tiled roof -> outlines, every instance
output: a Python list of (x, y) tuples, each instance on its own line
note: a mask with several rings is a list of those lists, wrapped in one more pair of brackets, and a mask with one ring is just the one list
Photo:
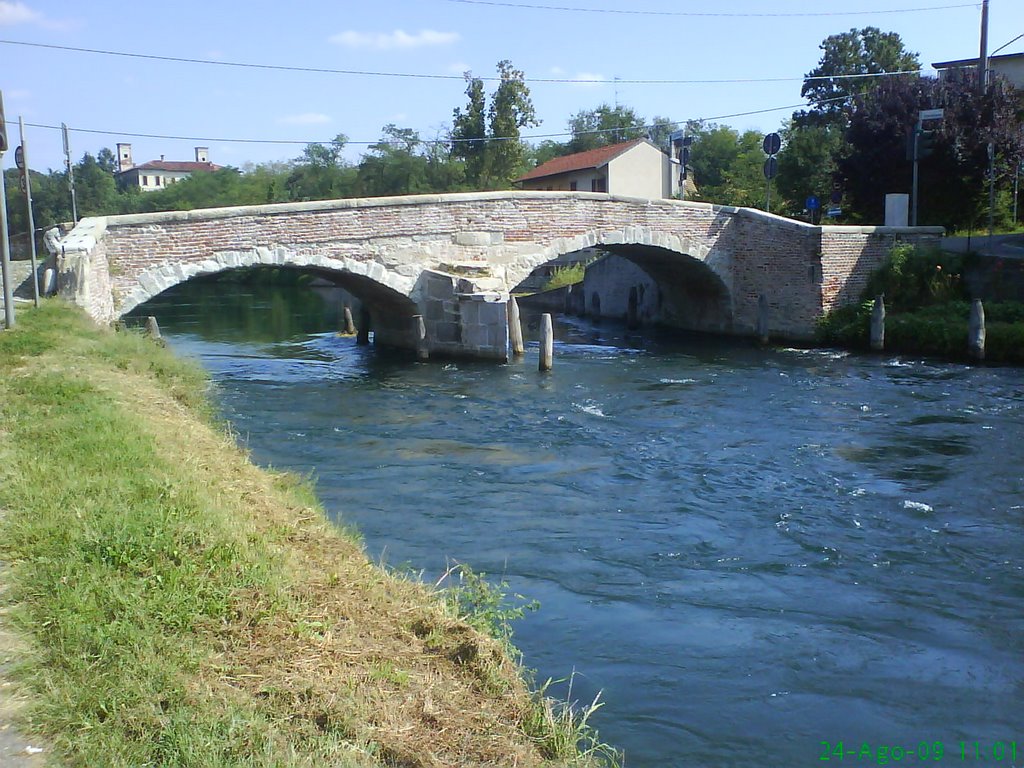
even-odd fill
[(212, 171), (218, 170), (222, 167), (209, 162), (181, 161), (170, 161), (154, 160), (146, 163), (134, 166), (128, 170), (183, 172)]
[(554, 158), (536, 167), (527, 173), (519, 177), (516, 181), (523, 181), (562, 174), (568, 172), (602, 167), (620, 154), (633, 147), (646, 141), (645, 139), (636, 139), (631, 141), (623, 142), (579, 153)]

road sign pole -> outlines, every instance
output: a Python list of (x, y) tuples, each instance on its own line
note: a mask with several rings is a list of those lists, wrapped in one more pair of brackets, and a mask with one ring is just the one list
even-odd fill
[(19, 116), (19, 125), (21, 144), (21, 171), (27, 209), (27, 216), (32, 275), (33, 298), (35, 307), (39, 307), (39, 284), (34, 219), (31, 191), (31, 184), (27, 154), (23, 117)]
[(5, 179), (2, 166), (4, 153), (0, 150), (0, 267), (2, 267), (2, 279), (5, 327), (9, 330), (15, 326), (15, 316), (11, 276), (6, 199)]
[(919, 175), (918, 144), (921, 131), (921, 121), (919, 120), (914, 130), (913, 141), (913, 163), (912, 184), (911, 226), (917, 226), (918, 214), (918, 183)]

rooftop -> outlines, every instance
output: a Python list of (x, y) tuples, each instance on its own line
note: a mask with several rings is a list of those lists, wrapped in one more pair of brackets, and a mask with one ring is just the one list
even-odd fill
[(575, 171), (602, 167), (619, 155), (631, 148), (647, 141), (646, 139), (636, 139), (595, 149), (554, 158), (538, 166), (515, 180), (519, 182), (539, 178), (547, 177)]

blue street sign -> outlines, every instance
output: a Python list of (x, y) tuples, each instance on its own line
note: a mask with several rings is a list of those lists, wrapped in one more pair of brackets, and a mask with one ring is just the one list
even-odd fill
[(821, 207), (819, 199), (817, 196), (811, 195), (806, 199), (805, 204), (805, 208), (811, 211), (817, 210)]
[(839, 207), (830, 207), (827, 211), (826, 215), (829, 217), (839, 217), (842, 213), (842, 209)]

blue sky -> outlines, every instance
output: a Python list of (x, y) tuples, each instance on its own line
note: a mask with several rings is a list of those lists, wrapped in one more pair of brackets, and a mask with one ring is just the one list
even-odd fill
[[(734, 0), (728, 3), (655, 0), (507, 0), (506, 4), (459, 0), (320, 1), (154, 2), (0, 0), (0, 39), (174, 57), (306, 67), (448, 76), (441, 79), (302, 73), (147, 60), (0, 44), (0, 78), (12, 147), (17, 144), (17, 116), (29, 123), (70, 126), (73, 157), (124, 141), (132, 143), (136, 162), (192, 158), (195, 145), (209, 145), (212, 162), (234, 165), (290, 159), (301, 155), (302, 142), (328, 140), (342, 132), (352, 140), (347, 156), (354, 162), (388, 122), (418, 130), (423, 138), (442, 136), (454, 109), (465, 104), (463, 71), (492, 77), (497, 60), (508, 58), (530, 78), (563, 79), (560, 83), (529, 82), (541, 126), (525, 132), (532, 135), (564, 133), (569, 116), (616, 100), (648, 119), (658, 115), (684, 121), (787, 106), (774, 112), (717, 119), (740, 129), (775, 130), (798, 103), (802, 76), (817, 64), (825, 36), (870, 25), (897, 32), (926, 68), (935, 61), (978, 56), (981, 5), (955, 0), (862, 0), (813, 4), (803, 0)], [(1024, 32), (1024, 1), (990, 0), (990, 52)], [(29, 126), (26, 139), (32, 168), (58, 168), (64, 163), (59, 131)], [(792, 78), (778, 82), (640, 84), (628, 80), (760, 79)], [(678, 16), (598, 12), (594, 10), (720, 14), (835, 14), (824, 16)], [(231, 142), (224, 139), (295, 141), (295, 145)], [(130, 134), (164, 134), (195, 139), (141, 138)], [(962, 6), (916, 12), (884, 12), (938, 6)], [(1001, 52), (1024, 52), (1024, 38)], [(110, 135), (87, 133), (79, 129), (110, 131)]]

